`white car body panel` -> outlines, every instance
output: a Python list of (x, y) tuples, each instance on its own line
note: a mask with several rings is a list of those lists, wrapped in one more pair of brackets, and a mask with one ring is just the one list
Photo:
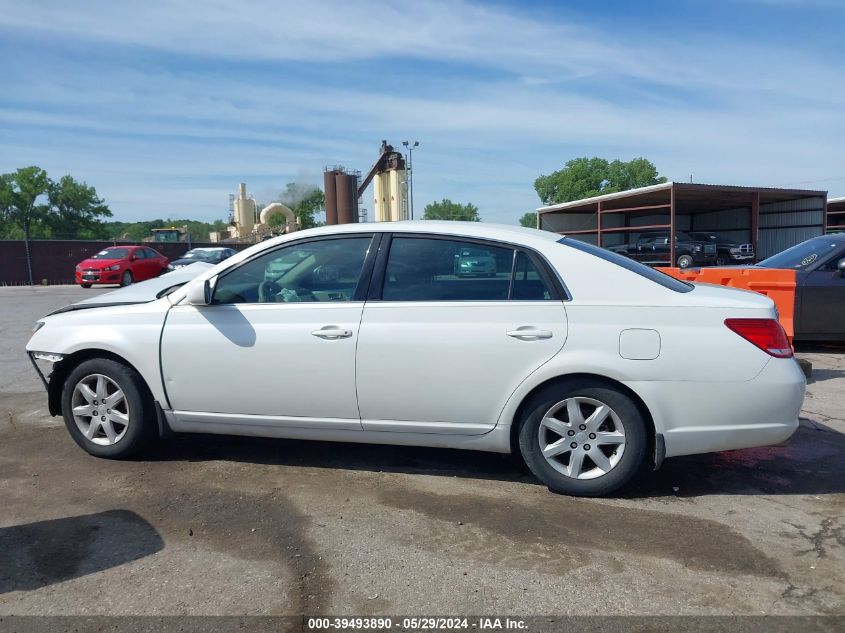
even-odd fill
[[(171, 406), (177, 412), (212, 412), (217, 414), (275, 416), (290, 418), (324, 418), (323, 426), (360, 429), (355, 386), (355, 350), (363, 303), (353, 302), (323, 303), (282, 303), (203, 306), (179, 305), (170, 310), (161, 340), (162, 371)], [(311, 334), (328, 325), (352, 332), (348, 338), (327, 341)], [(316, 424), (303, 422), (306, 427)]]
[[(535, 250), (556, 270), (571, 299), (564, 302), (496, 302), (493, 306), (441, 303), (248, 304), (196, 307), (184, 302), (189, 284), (163, 299), (144, 304), (99, 308), (49, 316), (26, 349), (67, 355), (83, 349), (102, 349), (123, 357), (141, 373), (174, 431), (184, 431), (511, 451), (511, 428), (520, 405), (535, 388), (563, 375), (588, 374), (620, 383), (642, 401), (669, 456), (779, 443), (796, 430), (805, 383), (796, 361), (771, 357), (724, 326), (725, 318), (776, 318), (773, 302), (760, 294), (700, 284), (691, 292), (678, 293), (593, 255), (555, 243), (561, 236), (536, 230), (473, 223), (403, 222), (335, 226), (299, 232), (262, 242), (197, 275), (199, 284), (267, 249), (307, 237), (362, 232), (429, 233), (500, 241)], [(551, 338), (532, 341), (514, 340), (505, 332), (526, 325), (553, 332)], [(349, 339), (325, 341), (309, 333), (329, 324), (351, 330)], [(635, 345), (627, 347), (624, 332), (631, 329), (658, 333), (634, 336)], [(213, 327), (211, 313), (226, 316)]]
[[(524, 378), (550, 359), (563, 347), (567, 334), (566, 313), (562, 302), (368, 302), (363, 314), (356, 368), (359, 406), (364, 430), (422, 431), (431, 426), (463, 428), (467, 434), (482, 433), (494, 428), (508, 398)], [(507, 335), (521, 328), (533, 328), (549, 338), (515, 338)]]

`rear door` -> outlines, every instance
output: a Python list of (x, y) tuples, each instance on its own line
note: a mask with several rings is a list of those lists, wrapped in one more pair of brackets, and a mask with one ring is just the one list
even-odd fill
[[(521, 381), (559, 351), (566, 340), (567, 321), (559, 283), (549, 275), (541, 260), (535, 255), (508, 245), (429, 235), (399, 234), (383, 241), (368, 300), (364, 307), (356, 359), (358, 402), (364, 430), (481, 434), (493, 428), (506, 402)], [(481, 247), (496, 259), (495, 273), (488, 277), (470, 277), (456, 272), (455, 262), (460, 262), (462, 250)]]

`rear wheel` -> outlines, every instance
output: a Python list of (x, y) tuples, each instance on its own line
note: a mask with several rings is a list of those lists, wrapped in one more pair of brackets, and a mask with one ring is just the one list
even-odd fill
[(536, 394), (528, 404), (519, 435), (520, 451), (527, 465), (536, 476), (554, 492), (576, 496), (599, 496), (615, 491), (629, 481), (643, 464), (647, 443), (646, 425), (636, 405), (627, 395), (613, 388), (589, 382), (568, 382), (548, 386)]
[(689, 255), (681, 255), (678, 259), (677, 263), (678, 267), (683, 269), (688, 268), (692, 266), (694, 262), (693, 258)]
[(62, 411), (64, 420), (70, 434), (76, 443), (91, 455), (108, 458), (126, 458), (137, 454), (154, 439), (156, 430), (151, 403), (146, 395), (141, 377), (132, 369), (111, 359), (92, 359), (83, 362), (70, 372), (64, 384), (62, 394)]
[(128, 270), (123, 273), (120, 286), (124, 287), (133, 284), (133, 277), (132, 272)]

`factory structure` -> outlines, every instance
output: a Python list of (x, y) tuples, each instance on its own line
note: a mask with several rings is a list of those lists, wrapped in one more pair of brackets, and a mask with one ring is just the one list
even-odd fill
[(292, 210), (284, 204), (276, 202), (270, 204), (258, 211), (254, 196), (248, 195), (246, 183), (239, 183), (238, 194), (230, 197), (231, 222), (226, 231), (212, 232), (208, 236), (211, 242), (220, 242), (233, 241), (242, 242), (259, 241), (273, 234), (273, 228), (270, 224), (270, 219), (274, 216), (279, 216), (283, 219), (284, 227), (283, 232), (288, 233), (297, 230), (296, 218)]
[(360, 211), (358, 201), (362, 198), (369, 184), (373, 183), (373, 199), (374, 219), (379, 222), (405, 220), (409, 218), (408, 192), (408, 172), (403, 154), (385, 141), (382, 141), (379, 156), (363, 180), (359, 171), (347, 171), (342, 167), (325, 167), (324, 172), (324, 183), (326, 218), (326, 225), (351, 223), (368, 220)]
[[(404, 220), (409, 218), (408, 180), (409, 175), (404, 156), (386, 141), (382, 141), (378, 158), (363, 178), (360, 171), (348, 170), (341, 166), (324, 167), (324, 183), (326, 225), (364, 222), (368, 220), (365, 210), (360, 207), (359, 202), (371, 182), (373, 186), (373, 200), (374, 220), (379, 222)], [(212, 242), (239, 241), (256, 242), (276, 233), (289, 233), (299, 229), (293, 211), (287, 206), (278, 202), (268, 205), (259, 211), (254, 197), (248, 194), (245, 182), (239, 184), (238, 194), (230, 196), (230, 208), (231, 222), (226, 231), (213, 232), (208, 235)], [(284, 227), (280, 230), (277, 224), (271, 227), (270, 220), (275, 215), (284, 218)]]

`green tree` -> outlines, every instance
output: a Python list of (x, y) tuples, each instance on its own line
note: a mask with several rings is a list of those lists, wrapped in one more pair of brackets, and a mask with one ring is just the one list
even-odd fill
[(55, 237), (79, 239), (99, 239), (109, 236), (100, 218), (113, 216), (111, 211), (98, 196), (94, 187), (77, 181), (69, 175), (65, 175), (57, 182), (51, 182), (48, 197), (53, 212), (48, 216), (48, 222), (51, 227), (51, 235)]
[(0, 178), (0, 214), (6, 224), (22, 231), (25, 244), (29, 284), (33, 284), (29, 243), (33, 228), (43, 222), (51, 211), (50, 205), (46, 197), (50, 190), (50, 181), (45, 170), (35, 166), (19, 168), (15, 173), (3, 174)]
[(610, 162), (605, 159), (580, 157), (568, 161), (563, 168), (548, 175), (540, 175), (534, 182), (536, 192), (543, 203), (549, 205), (666, 182), (666, 178), (658, 175), (656, 167), (645, 158), (635, 158), (629, 161), (614, 160)]
[(423, 219), (428, 220), (472, 221), (477, 222), (481, 220), (476, 206), (470, 203), (464, 204), (457, 203), (445, 198), (439, 202), (433, 202), (427, 205), (424, 209)]
[(324, 192), (316, 186), (297, 183), (287, 183), (284, 193), (280, 194), (279, 200), (293, 211), (300, 229), (312, 228), (319, 225), (314, 215), (325, 210), (325, 204)]
[(531, 228), (537, 228), (538, 216), (537, 212), (526, 212), (519, 220), (520, 226)]

